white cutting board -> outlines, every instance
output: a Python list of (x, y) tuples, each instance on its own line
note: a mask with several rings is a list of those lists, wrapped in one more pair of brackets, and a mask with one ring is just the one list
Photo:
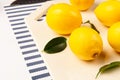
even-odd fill
[[(59, 53), (55, 54), (49, 54), (42, 52), (43, 49), (46, 43), (50, 40), (55, 37), (62, 36), (58, 34), (57, 34), (51, 30), (48, 26), (46, 22), (45, 17), (43, 18), (44, 20), (39, 22), (34, 19), (33, 21), (29, 20), (30, 24), (26, 23), (27, 24), (30, 31), (37, 45), (40, 52), (43, 56), (48, 65), (49, 69), (51, 70), (51, 74), (53, 75), (55, 80), (94, 80), (97, 73), (100, 67), (105, 64), (110, 63), (110, 62), (120, 60), (120, 55), (113, 50), (110, 46), (107, 41), (107, 30), (108, 28), (101, 24), (96, 17), (93, 12), (93, 11), (98, 4), (103, 1), (106, 1), (104, 0), (96, 0), (95, 4), (87, 11), (83, 12), (81, 12), (83, 18), (83, 22), (90, 20), (96, 27), (100, 32), (100, 34), (103, 40), (104, 48), (104, 49), (100, 57), (93, 61), (88, 61), (90, 62), (80, 60), (72, 53), (69, 47), (69, 44), (65, 50)], [(120, 75), (120, 69), (117, 69), (117, 70), (110, 72), (112, 73), (107, 73), (102, 75), (95, 80), (98, 80), (116, 80), (120, 79), (119, 73)], [(42, 11), (39, 10), (39, 13), (33, 12), (32, 14), (35, 18), (35, 15), (34, 14), (36, 13), (36, 18), (38, 18), (38, 14), (41, 14)], [(67, 3), (70, 3), (68, 2), (70, 1), (66, 0)], [(70, 36), (64, 36), (67, 38)], [(46, 8), (45, 6), (42, 10)], [(60, 1), (62, 0), (58, 0), (56, 1)], [(32, 16), (31, 19), (33, 18)]]

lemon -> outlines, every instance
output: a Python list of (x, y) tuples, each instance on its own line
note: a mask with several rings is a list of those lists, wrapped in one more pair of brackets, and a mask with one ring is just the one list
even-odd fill
[(120, 0), (107, 0), (110, 1), (120, 1)]
[(114, 50), (115, 48), (115, 51), (120, 52), (120, 22), (118, 22), (114, 24), (108, 29), (108, 41), (110, 45)]
[(71, 49), (71, 50), (79, 59), (84, 60), (93, 60), (98, 56), (99, 56), (102, 50), (103, 46), (102, 40), (100, 36), (96, 31), (91, 28), (87, 27), (81, 27), (76, 29), (71, 33), (71, 34), (69, 38), (69, 45)]
[(46, 21), (48, 25), (51, 29), (59, 34), (63, 34), (64, 35), (69, 34), (76, 28), (80, 27), (82, 20), (82, 18), (79, 10), (73, 6), (70, 5), (65, 3), (58, 3), (54, 5), (49, 8), (47, 13), (46, 16)]
[(70, 3), (76, 7), (80, 10), (86, 10), (90, 8), (93, 4), (94, 2), (94, 0), (70, 0)]
[(98, 19), (105, 25), (109, 27), (110, 26), (116, 22), (120, 21), (120, 1), (116, 0), (109, 0), (111, 1), (106, 1), (99, 4), (94, 11), (95, 14)]

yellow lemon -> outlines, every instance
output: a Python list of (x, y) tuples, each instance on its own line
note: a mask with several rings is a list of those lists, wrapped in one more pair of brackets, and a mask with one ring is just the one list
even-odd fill
[(114, 50), (115, 48), (115, 51), (120, 52), (120, 22), (118, 22), (114, 24), (108, 29), (108, 41), (110, 45)]
[(93, 5), (94, 1), (95, 0), (70, 0), (70, 3), (75, 6), (80, 10), (87, 10), (88, 9)]
[(112, 0), (110, 1), (106, 1), (99, 4), (94, 11), (97, 18), (105, 25), (109, 27), (110, 26), (114, 23), (120, 21), (120, 1), (116, 0)]
[(120, 1), (120, 0), (107, 0), (110, 1)]
[(63, 35), (69, 34), (76, 28), (80, 27), (82, 20), (82, 18), (79, 10), (75, 8), (75, 7), (65, 3), (60, 3), (56, 4), (52, 6), (49, 8), (46, 16), (46, 20), (48, 25), (51, 29), (59, 34), (65, 34)]
[(93, 60), (98, 56), (99, 56), (102, 50), (103, 46), (102, 40), (100, 36), (96, 31), (91, 28), (87, 27), (82, 27), (75, 29), (71, 34), (69, 38), (69, 45), (72, 51), (79, 59), (86, 60)]

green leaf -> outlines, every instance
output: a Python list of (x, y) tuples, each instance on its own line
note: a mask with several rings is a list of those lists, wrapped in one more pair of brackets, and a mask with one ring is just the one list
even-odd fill
[(95, 24), (91, 23), (89, 20), (83, 23), (89, 23), (90, 24), (92, 29), (93, 29), (99, 33), (100, 33), (94, 25)]
[(100, 68), (98, 74), (97, 72), (96, 79), (100, 73), (103, 73), (112, 69), (120, 66), (120, 61), (117, 61), (113, 62), (109, 64), (105, 65)]
[(47, 43), (44, 48), (44, 51), (47, 53), (51, 54), (56, 53), (62, 51), (66, 48), (67, 44), (66, 42), (66, 38), (62, 37), (58, 37), (54, 38)]

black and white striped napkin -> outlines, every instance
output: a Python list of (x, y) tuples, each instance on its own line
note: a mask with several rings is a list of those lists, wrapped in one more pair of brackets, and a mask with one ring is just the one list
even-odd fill
[(37, 9), (36, 8), (39, 6), (42, 6), (42, 3), (35, 3), (33, 4), (22, 5), (16, 6), (4, 6), (5, 11), (8, 17), (9, 23), (10, 21), (11, 28), (13, 31), (19, 46), (21, 50), (21, 52), (22, 54), (28, 69), (31, 76), (32, 80), (53, 80), (49, 71), (46, 65), (46, 64), (43, 59), (41, 55), (41, 53), (39, 53), (38, 49), (27, 27), (27, 26), (24, 21), (24, 17), (28, 15), (33, 11)]

